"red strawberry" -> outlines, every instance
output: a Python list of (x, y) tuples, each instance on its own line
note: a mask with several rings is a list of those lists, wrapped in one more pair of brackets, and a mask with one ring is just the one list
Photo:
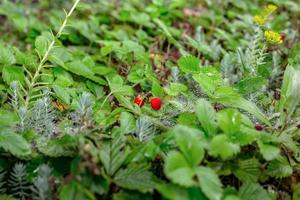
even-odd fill
[(264, 129), (263, 125), (262, 125), (258, 123), (256, 123), (255, 128), (257, 131), (262, 131)]
[(142, 107), (143, 106), (145, 102), (144, 98), (143, 98), (139, 95), (135, 98), (134, 103), (136, 104), (140, 107)]
[(150, 100), (151, 107), (155, 110), (159, 110), (161, 107), (161, 99), (157, 97), (155, 97)]

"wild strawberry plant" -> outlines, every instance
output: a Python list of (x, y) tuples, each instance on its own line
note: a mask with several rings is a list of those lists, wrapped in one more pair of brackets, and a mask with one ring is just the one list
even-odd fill
[(293, 0), (264, 2), (260, 1), (216, 0), (194, 1), (171, 0), (134, 1), (54, 0), (1, 0), (0, 5), (0, 107), (0, 199), (79, 200), (112, 199), (116, 200), (151, 199), (266, 200), (300, 199), (299, 173), (300, 169), (300, 114), (300, 82), (299, 3)]

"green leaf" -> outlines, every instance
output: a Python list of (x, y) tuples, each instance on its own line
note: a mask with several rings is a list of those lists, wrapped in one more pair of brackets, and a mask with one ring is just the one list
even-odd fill
[(258, 145), (260, 149), (260, 152), (264, 158), (265, 159), (268, 161), (275, 159), (279, 154), (280, 153), (280, 149), (277, 147), (273, 145), (269, 144), (265, 144), (261, 142), (258, 142)]
[(49, 59), (51, 62), (60, 66), (64, 66), (65, 63), (70, 61), (73, 60), (74, 60), (71, 53), (65, 48), (60, 46), (55, 48), (50, 52)]
[(244, 183), (240, 189), (239, 190), (239, 197), (243, 200), (260, 200), (258, 199), (265, 200), (272, 200), (268, 194), (266, 190), (264, 190), (262, 186), (261, 186), (257, 183), (253, 183), (247, 182), (249, 183)]
[(64, 67), (63, 68), (71, 72), (80, 76), (82, 76), (91, 80), (99, 84), (103, 85), (107, 84), (106, 83), (102, 78), (95, 76), (93, 71), (87, 66), (82, 62), (78, 60), (76, 61), (70, 62), (60, 66)]
[(167, 177), (173, 182), (183, 186), (187, 186), (187, 187), (195, 185), (195, 181), (193, 179), (194, 173), (193, 169), (191, 169), (189, 164), (186, 160), (183, 155), (178, 152), (174, 151), (171, 151), (167, 156), (166, 161), (164, 166), (164, 170)]
[(267, 168), (267, 174), (272, 177), (279, 178), (283, 178), (291, 176), (293, 172), (293, 170), (290, 164), (286, 158), (282, 156), (278, 156), (278, 157), (270, 162)]
[(52, 87), (57, 97), (65, 103), (68, 104), (70, 104), (71, 99), (70, 97), (70, 93), (68, 92), (68, 88), (63, 87), (58, 85), (53, 85)]
[(153, 81), (152, 86), (152, 87), (151, 91), (153, 95), (161, 98), (164, 96), (163, 88), (161, 87), (158, 81)]
[(16, 62), (15, 57), (13, 53), (10, 48), (4, 46), (0, 44), (0, 63), (4, 65), (5, 66), (14, 64)]
[[(131, 70), (130, 72), (127, 76), (127, 80), (131, 82), (136, 84), (139, 83), (143, 84), (145, 79), (144, 78), (144, 70), (137, 68), (139, 69)], [(153, 85), (152, 86), (153, 88)]]
[(189, 112), (185, 112), (181, 113), (178, 117), (176, 121), (177, 121), (177, 124), (182, 125), (193, 128), (198, 128), (198, 124), (199, 126), (197, 115), (196, 117), (195, 113)]
[(38, 36), (35, 41), (35, 47), (40, 57), (43, 57), (45, 54), (47, 50), (50, 43), (47, 37), (43, 36)]
[(109, 80), (109, 86), (112, 94), (116, 95), (127, 96), (131, 96), (133, 95), (133, 91), (132, 87), (125, 85), (123, 85), (123, 80), (120, 75), (116, 75), (112, 77), (113, 78)]
[(74, 136), (68, 135), (64, 135), (64, 136), (50, 140), (46, 141), (42, 138), (41, 137), (38, 141), (37, 139), (37, 146), (39, 151), (43, 154), (50, 157), (73, 156), (71, 155), (74, 155), (78, 146), (77, 138)]
[(113, 74), (116, 73), (114, 68), (102, 66), (96, 65), (96, 66), (92, 68), (94, 69), (92, 69), (94, 73), (100, 75), (104, 76), (109, 74)]
[(183, 92), (186, 92), (188, 88), (184, 84), (178, 83), (171, 83), (169, 87), (166, 87), (164, 88), (167, 94), (171, 96), (176, 96)]
[(22, 157), (27, 156), (31, 154), (31, 148), (29, 144), (27, 142), (22, 136), (15, 133), (10, 129), (2, 129), (0, 132), (0, 148), (2, 148), (13, 155), (18, 157)]
[(61, 196), (59, 196), (61, 200), (71, 200), (69, 199), (76, 200), (96, 200), (96, 199), (92, 193), (92, 192), (85, 188), (80, 184), (74, 181), (68, 184), (64, 185), (63, 186), (61, 190), (60, 195)]
[(218, 128), (216, 119), (217, 119), (215, 110), (214, 109), (210, 103), (204, 99), (199, 99), (196, 105), (196, 113), (199, 120), (206, 133), (208, 133), (209, 136), (215, 135), (217, 131), (217, 127)]
[(125, 141), (126, 141), (123, 135), (117, 135), (116, 137), (108, 141), (104, 142), (103, 142), (101, 147), (99, 151), (100, 155), (100, 159), (102, 162), (104, 166), (105, 170), (108, 175), (113, 176), (121, 166), (124, 162), (129, 153), (128, 149), (125, 148)]
[(189, 196), (187, 190), (184, 188), (174, 184), (158, 184), (156, 188), (165, 198), (173, 200), (189, 200)]
[(146, 25), (150, 22), (150, 18), (148, 14), (144, 13), (131, 13), (131, 19), (136, 23), (140, 25)]
[(18, 48), (14, 47), (14, 51), (16, 59), (16, 63), (18, 63), (18, 64), (26, 66), (28, 69), (32, 69), (35, 68), (36, 64), (36, 56), (30, 52), (21, 52)]
[(173, 129), (173, 131), (175, 134), (175, 139), (176, 143), (191, 167), (197, 166), (202, 160), (204, 157), (204, 150), (202, 144), (200, 134), (199, 136), (197, 132), (182, 126), (178, 126)]
[(124, 188), (135, 190), (138, 190), (142, 192), (152, 191), (154, 189), (156, 182), (154, 181), (154, 177), (152, 173), (148, 171), (150, 167), (144, 164), (137, 164), (131, 163), (133, 164), (128, 165), (126, 169), (119, 170), (115, 175), (113, 179), (116, 184)]
[(122, 42), (122, 49), (126, 52), (134, 52), (135, 56), (141, 56), (145, 51), (144, 47), (136, 42), (130, 40), (126, 40)]
[(27, 19), (24, 15), (20, 14), (16, 14), (11, 16), (13, 23), (17, 30), (22, 32), (26, 32), (26, 29), (28, 25), (28, 17)]
[(185, 35), (186, 38), (189, 44), (190, 45), (196, 49), (197, 49), (197, 51), (209, 56), (214, 59), (213, 54), (214, 56), (212, 48), (204, 42), (202, 41), (197, 41), (195, 40), (191, 37), (187, 35)]
[(0, 195), (0, 199), (3, 200), (16, 200), (13, 196), (7, 195)]
[(2, 77), (3, 79), (6, 83), (8, 86), (13, 81), (19, 81), (23, 86), (25, 83), (25, 76), (21, 67), (13, 66), (5, 66), (3, 69), (2, 73)]
[(224, 109), (217, 113), (218, 119), (218, 123), (220, 128), (229, 136), (240, 131), (241, 121), (241, 115), (237, 110), (233, 109)]
[(0, 129), (5, 126), (11, 126), (17, 124), (19, 120), (17, 115), (14, 113), (6, 110), (0, 109)]
[(221, 86), (222, 84), (222, 80), (221, 75), (215, 68), (211, 67), (205, 67), (200, 69), (200, 73), (199, 73), (193, 75), (193, 79), (200, 84), (201, 88), (207, 95), (211, 97), (213, 95), (217, 88)]
[(239, 94), (230, 87), (224, 86), (225, 87), (218, 88), (218, 89), (212, 97), (212, 99), (226, 106), (242, 109), (252, 114), (258, 119), (264, 123), (268, 125), (271, 125), (269, 121), (262, 111), (254, 104), (252, 102), (248, 101), (240, 96)]
[(186, 188), (173, 184), (157, 184), (156, 188), (164, 198), (172, 200), (207, 200), (207, 199), (199, 188), (195, 187)]
[(297, 105), (299, 105), (300, 101), (300, 89), (299, 91), (300, 85), (300, 69), (296, 69), (292, 66), (288, 66), (285, 71), (281, 90), (281, 98), (279, 104), (279, 111), (281, 111), (283, 117), (285, 115), (284, 108), (288, 109), (287, 110), (289, 115), (292, 115)]
[(292, 200), (296, 200), (300, 199), (300, 184), (299, 183), (294, 187), (293, 198)]
[(232, 195), (228, 195), (230, 196), (227, 196), (223, 199), (226, 200), (243, 200), (238, 197), (239, 196)]
[(236, 142), (238, 142), (241, 146), (250, 144), (254, 141), (255, 141), (257, 137), (260, 133), (251, 127), (252, 128), (250, 128), (246, 126), (242, 125), (240, 128), (240, 132), (237, 133), (233, 135), (231, 135), (231, 141)]
[(238, 165), (233, 168), (233, 172), (236, 177), (243, 182), (256, 182), (258, 179), (261, 173), (260, 167), (261, 167), (260, 163), (259, 162), (256, 158), (252, 158), (250, 159), (242, 160), (238, 160)]
[(122, 112), (120, 116), (120, 124), (121, 132), (124, 133), (124, 134), (133, 132), (135, 129), (135, 124), (136, 124), (134, 116), (130, 113), (126, 112)]
[(204, 194), (211, 200), (221, 200), (222, 194), (223, 192), (222, 185), (216, 173), (210, 168), (201, 166), (201, 167), (198, 168), (196, 172), (199, 182), (200, 187)]
[(57, 85), (64, 87), (68, 87), (73, 85), (74, 81), (73, 82), (73, 77), (66, 71), (62, 68), (60, 67), (54, 67), (52, 71), (55, 78), (56, 78), (55, 83)]
[(240, 146), (237, 144), (231, 143), (228, 138), (227, 135), (221, 134), (222, 135), (218, 135), (213, 138), (210, 145), (210, 149), (209, 154), (216, 157), (219, 156), (223, 159), (229, 158), (236, 154), (240, 152)]
[(185, 55), (189, 55), (188, 54), (185, 50), (183, 46), (173, 37), (170, 30), (171, 30), (170, 27), (166, 26), (166, 24), (161, 20), (157, 18), (153, 19), (153, 20), (158, 26), (162, 31), (163, 33), (167, 38), (169, 42), (178, 48), (181, 54), (185, 56)]
[(108, 46), (103, 46), (100, 50), (101, 55), (103, 56), (107, 56), (109, 54), (113, 51), (112, 45), (106, 45)]
[(149, 193), (144, 194), (136, 191), (134, 190), (122, 190), (118, 192), (113, 194), (113, 196), (112, 200), (142, 200), (140, 199), (147, 200), (152, 200), (152, 195)]
[(232, 88), (228, 86), (222, 86), (222, 80), (221, 75), (215, 68), (211, 67), (203, 67), (205, 68), (201, 68), (200, 73), (193, 75), (193, 79), (199, 83), (201, 87), (202, 90), (214, 101), (225, 105), (225, 106), (237, 108), (242, 109), (252, 114), (256, 117), (261, 121), (268, 125), (271, 125), (269, 121), (265, 115), (259, 109), (256, 105), (249, 101), (248, 101), (241, 97), (239, 93), (238, 93)]
[(267, 80), (265, 78), (261, 77), (252, 77), (240, 81), (236, 86), (241, 94), (246, 95), (247, 95), (251, 93), (255, 92), (260, 89), (265, 85), (267, 84)]
[(93, 77), (94, 76), (94, 72), (82, 62), (78, 60), (76, 61), (75, 61), (65, 64), (66, 69), (70, 71), (75, 74), (86, 77), (87, 78)]
[(200, 71), (200, 63), (199, 59), (193, 56), (192, 57), (191, 55), (182, 57), (178, 60), (178, 64), (180, 69), (181, 70), (186, 73), (196, 73)]

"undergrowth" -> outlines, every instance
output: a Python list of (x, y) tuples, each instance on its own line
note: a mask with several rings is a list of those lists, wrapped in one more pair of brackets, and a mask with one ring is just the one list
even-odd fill
[(298, 2), (293, 0), (282, 1), (274, 0), (270, 1), (206, 0), (202, 1), (164, 0), (140, 1), (131, 0), (113, 1), (76, 0), (72, 1), (28, 0), (2, 0), (0, 4), (0, 75), (0, 200), (21, 200), (93, 200), (98, 199), (131, 200), (135, 199), (214, 200), (300, 200), (299, 174), (300, 170), (300, 120), (299, 15), (300, 7)]

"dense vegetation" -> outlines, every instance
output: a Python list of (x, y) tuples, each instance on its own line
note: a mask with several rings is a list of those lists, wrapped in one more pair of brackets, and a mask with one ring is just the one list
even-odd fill
[(0, 11), (0, 196), (1, 200), (19, 199), (24, 200), (85, 200), (106, 199), (123, 200), (146, 199), (202, 200), (300, 200), (300, 145), (300, 43), (299, 39), (300, 23), (300, 3), (296, 0), (151, 0), (0, 0)]

